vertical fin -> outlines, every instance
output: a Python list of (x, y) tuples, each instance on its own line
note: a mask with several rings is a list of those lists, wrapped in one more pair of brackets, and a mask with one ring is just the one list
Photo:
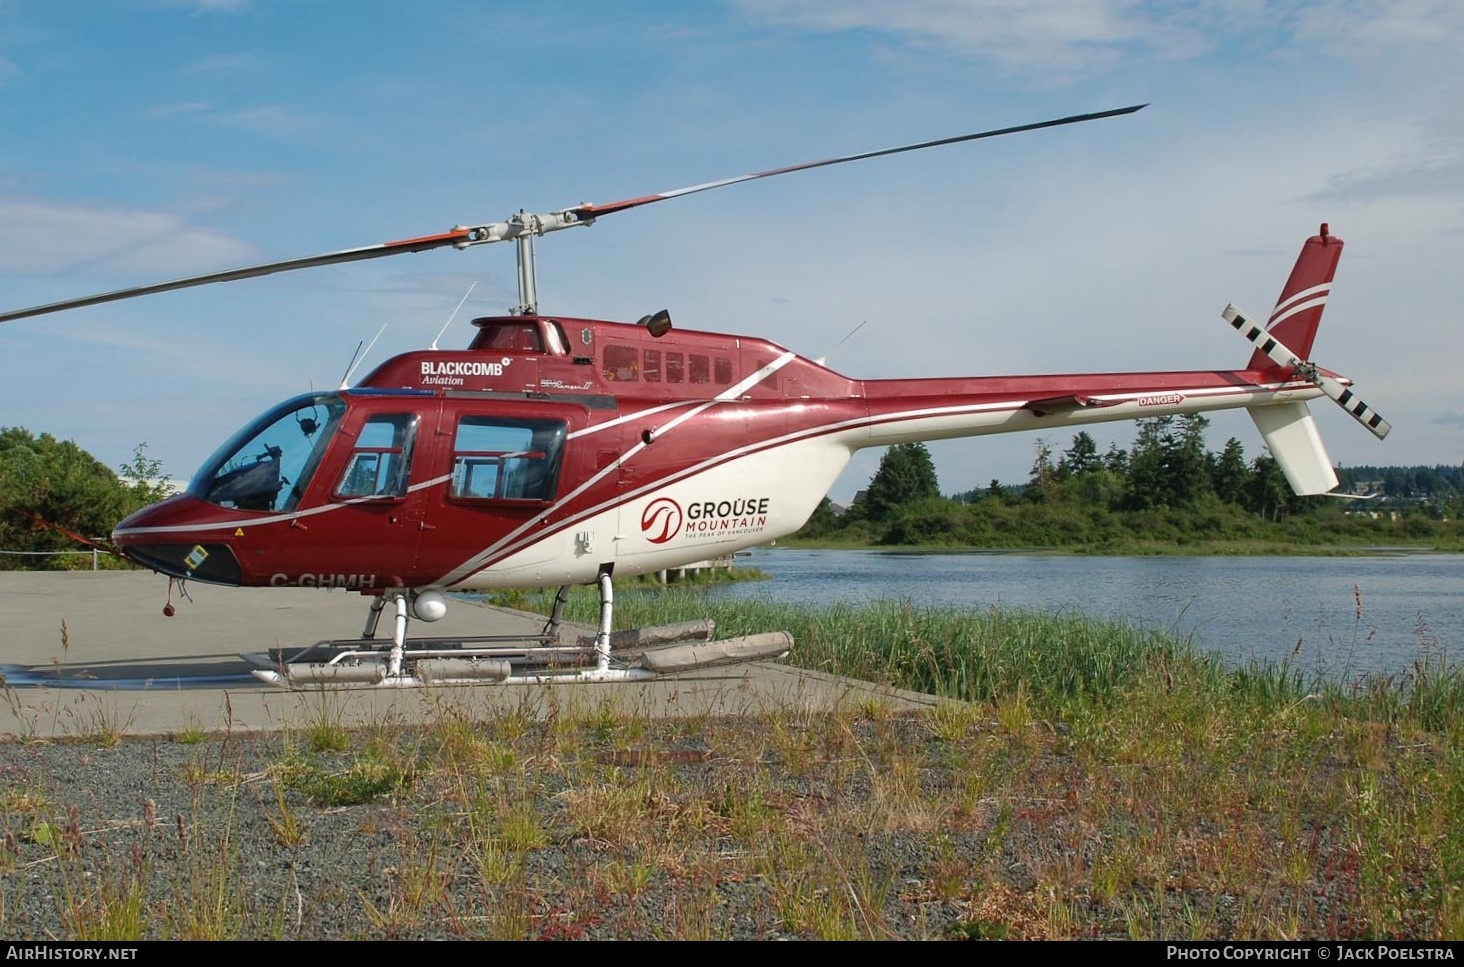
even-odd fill
[(1274, 406), (1255, 406), (1247, 409), (1294, 492), (1302, 496), (1328, 493), (1338, 486), (1338, 480), (1313, 419), (1305, 402), (1293, 402)]
[[(1329, 234), (1328, 225), (1323, 223), (1318, 234), (1307, 239), (1267, 324), (1267, 329), (1304, 361), (1310, 357), (1312, 346), (1342, 250), (1344, 241)], [(1248, 364), (1247, 369), (1264, 369), (1275, 364), (1262, 353), (1256, 350)]]

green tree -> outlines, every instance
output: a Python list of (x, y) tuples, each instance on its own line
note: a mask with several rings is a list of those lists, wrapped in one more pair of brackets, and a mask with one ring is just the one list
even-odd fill
[(901, 508), (920, 501), (940, 496), (936, 472), (930, 455), (924, 444), (917, 442), (892, 446), (886, 452), (877, 471), (871, 480), (864, 503), (867, 517), (873, 521), (887, 521), (893, 518)]
[(1121, 478), (1127, 478), (1129, 470), (1129, 453), (1115, 442), (1110, 445), (1103, 458), (1103, 468)]
[(1224, 501), (1244, 506), (1249, 475), (1241, 442), (1232, 436), (1227, 442), (1223, 450), (1215, 462), (1212, 474), (1212, 486), (1215, 493)]
[(831, 500), (826, 496), (821, 501), (799, 532), (799, 536), (814, 538), (826, 536), (838, 530), (841, 523), (838, 516), (834, 514)]
[(1128, 463), (1125, 504), (1127, 509), (1145, 510), (1169, 505), (1167, 457), (1168, 442), (1172, 436), (1173, 418), (1168, 416), (1140, 419), (1137, 423), (1138, 432)]
[(1280, 521), (1298, 506), (1299, 501), (1290, 487), (1279, 465), (1270, 454), (1258, 457), (1253, 461), (1251, 477), (1247, 491), (1247, 509), (1271, 521)]
[[(23, 428), (4, 428), (0, 430), (0, 549), (18, 551), (80, 550), (78, 544), (59, 527), (88, 538), (105, 537), (125, 515), (143, 504), (139, 498), (109, 469), (71, 441), (59, 441), (46, 433), (36, 437)], [(0, 554), (0, 568), (47, 566), (48, 559)]]
[(1073, 437), (1072, 445), (1064, 453), (1060, 463), (1064, 479), (1093, 472), (1103, 468), (1103, 464), (1098, 454), (1095, 440), (1088, 432), (1082, 431)]
[(1140, 510), (1163, 507), (1192, 507), (1211, 492), (1211, 458), (1205, 448), (1203, 435), (1210, 422), (1201, 415), (1192, 414), (1179, 417), (1163, 416), (1138, 421), (1139, 431), (1129, 463), (1126, 504), (1129, 509)]
[(1178, 418), (1176, 431), (1166, 442), (1166, 467), (1171, 506), (1191, 507), (1212, 491), (1212, 474), (1211, 459), (1205, 447), (1204, 435), (1210, 421), (1201, 414), (1188, 414)]
[(142, 442), (134, 448), (132, 459), (118, 467), (118, 474), (131, 493), (134, 502), (138, 508), (161, 501), (170, 495), (169, 481), (161, 460), (150, 458), (147, 454), (147, 442)]
[(1026, 497), (1029, 501), (1038, 502), (1048, 499), (1052, 495), (1052, 490), (1061, 478), (1058, 472), (1058, 466), (1054, 463), (1052, 448), (1045, 438), (1038, 438), (1035, 442), (1035, 455), (1029, 478), (1029, 485), (1026, 492)]
[(1063, 483), (1062, 490), (1064, 499), (1089, 505), (1095, 510), (1106, 511), (1113, 510), (1121, 504), (1124, 494), (1124, 483), (1122, 477), (1103, 468), (1100, 464), (1098, 469), (1073, 477)]

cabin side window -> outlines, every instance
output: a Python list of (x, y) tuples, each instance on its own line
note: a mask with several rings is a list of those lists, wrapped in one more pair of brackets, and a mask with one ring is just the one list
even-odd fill
[(729, 358), (719, 356), (714, 358), (714, 364), (715, 380), (718, 385), (730, 385), (733, 381), (734, 372), (732, 364)]
[(684, 357), (681, 352), (668, 352), (666, 354), (666, 381), (670, 383), (682, 383), (684, 379)]
[(603, 375), (606, 380), (616, 382), (633, 382), (639, 380), (639, 352), (634, 346), (612, 345), (606, 346), (603, 355)]
[(565, 421), (539, 419), (467, 416), (459, 422), (454, 439), (453, 469), (450, 493), (453, 498), (548, 501), (554, 497), (567, 428)]
[(661, 357), (662, 359), (661, 349), (644, 349), (643, 354), (643, 363), (642, 374), (645, 382), (660, 382), (662, 378)]
[(413, 444), (416, 436), (417, 416), (408, 414), (376, 415), (367, 420), (354, 444), (351, 457), (336, 490), (336, 496), (344, 498), (375, 497), (405, 497), (407, 488)]
[(705, 384), (711, 382), (710, 360), (708, 356), (699, 354), (690, 354), (689, 359), (690, 382), (694, 384)]

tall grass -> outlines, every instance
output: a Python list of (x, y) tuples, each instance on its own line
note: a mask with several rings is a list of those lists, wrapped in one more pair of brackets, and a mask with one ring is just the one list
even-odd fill
[[(1021, 688), (1044, 707), (1057, 707), (1081, 696), (1107, 692), (1149, 669), (1169, 665), (1190, 652), (1189, 644), (1157, 629), (1147, 629), (1127, 622), (1100, 622), (1075, 614), (1032, 612), (995, 607), (979, 610), (914, 605), (907, 601), (877, 601), (864, 604), (837, 603), (821, 608), (759, 600), (717, 602), (693, 591), (668, 590), (650, 593), (632, 591), (616, 596), (615, 624), (624, 628), (707, 617), (714, 619), (719, 638), (781, 629), (793, 634), (796, 644), (788, 660), (793, 665), (965, 701), (989, 701)], [(592, 593), (574, 595), (567, 610), (568, 620), (590, 622), (596, 619), (597, 600)], [(547, 606), (547, 596), (525, 600), (530, 607)]]
[[(1459, 724), (1464, 701), (1464, 677), (1443, 643), (1421, 622), (1417, 631), (1419, 653), (1409, 674), (1401, 676), (1361, 675), (1339, 682), (1289, 661), (1256, 662), (1228, 668), (1218, 656), (1200, 650), (1189, 637), (1124, 621), (1097, 620), (1077, 614), (1001, 608), (966, 609), (884, 600), (813, 607), (765, 600), (716, 600), (694, 589), (632, 590), (616, 594), (615, 627), (627, 628), (711, 617), (720, 638), (783, 629), (795, 636), (789, 664), (962, 701), (991, 702), (1020, 690), (1046, 715), (1090, 699), (1101, 702), (1118, 690), (1154, 676), (1172, 681), (1182, 670), (1186, 686), (1216, 697), (1282, 708), (1308, 697), (1342, 703), (1371, 718), (1443, 731)], [(592, 624), (598, 621), (598, 598), (591, 589), (577, 588), (566, 610), (566, 620)], [(547, 612), (551, 592), (516, 596), (513, 605)]]
[[(221, 749), (216, 769), (181, 768), (176, 779), (197, 789), (170, 829), (147, 799), (141, 822), (96, 812), (83, 778), (59, 787), (40, 775), (0, 772), (0, 933), (13, 937), (369, 937), (714, 939), (723, 937), (884, 938), (1454, 939), (1464, 934), (1464, 721), (1459, 678), (1442, 643), (1420, 631), (1420, 660), (1408, 677), (1326, 682), (1289, 664), (1231, 667), (1162, 632), (1064, 615), (920, 608), (900, 601), (813, 609), (767, 603), (708, 602), (694, 593), (621, 594), (616, 617), (623, 627), (711, 616), (723, 636), (785, 628), (795, 635), (797, 664), (947, 696), (927, 713), (902, 714), (871, 700), (819, 712), (795, 705), (742, 716), (656, 719), (609, 704), (444, 705), (419, 728), (343, 729), (323, 704), (301, 730)], [(596, 616), (593, 593), (572, 602), (577, 621)], [(194, 763), (199, 752), (179, 742), (175, 762)]]

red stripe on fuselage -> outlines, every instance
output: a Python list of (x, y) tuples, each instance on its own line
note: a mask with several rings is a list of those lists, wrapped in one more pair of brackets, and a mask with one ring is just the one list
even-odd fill
[[(1135, 399), (1157, 393), (1193, 392), (1195, 406), (1213, 410), (1220, 398), (1274, 391), (1277, 383), (1262, 383), (1259, 372), (1223, 371), (1186, 371), (1162, 373), (1101, 374), (1086, 376), (993, 377), (865, 381), (866, 397), (834, 401), (811, 401), (796, 418), (786, 402), (723, 402), (653, 444), (661, 470), (625, 491), (610, 481), (575, 495), (570, 503), (554, 508), (569, 515), (543, 528), (520, 528), (473, 557), (438, 572), (457, 584), (550, 536), (639, 499), (651, 493), (751, 455), (829, 435), (943, 416), (955, 417), (984, 412), (1021, 411), (1028, 400), (1057, 386), (1083, 396), (1128, 395)], [(696, 440), (697, 431), (714, 429), (721, 451), (707, 459), (705, 440)], [(773, 434), (759, 430), (758, 410), (784, 421)], [(928, 437), (978, 435), (980, 431), (966, 428)], [(1094, 410), (1091, 422), (1105, 422), (1103, 410)], [(1061, 427), (1072, 414), (1063, 414), (1051, 423)], [(633, 424), (639, 414), (632, 413), (617, 419)], [(705, 425), (714, 416), (724, 424), (718, 428)], [(741, 427), (741, 437), (727, 433), (728, 427)], [(1073, 391), (1075, 378), (1090, 381)], [(1286, 378), (1282, 371), (1274, 372), (1279, 381)], [(637, 457), (652, 452), (649, 448), (638, 451)], [(1292, 388), (1310, 388), (1310, 384), (1297, 384)], [(988, 392), (976, 391), (977, 386), (991, 388)], [(952, 396), (966, 397), (953, 403)]]

